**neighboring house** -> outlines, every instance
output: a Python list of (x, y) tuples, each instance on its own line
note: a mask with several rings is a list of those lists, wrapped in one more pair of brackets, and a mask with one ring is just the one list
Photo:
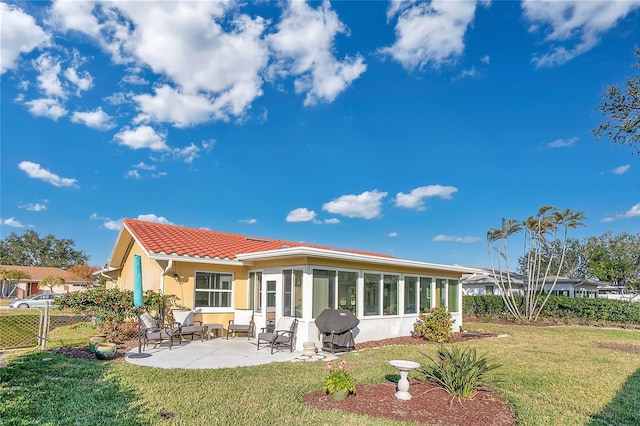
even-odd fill
[[(476, 272), (463, 275), (461, 279), (463, 295), (477, 296), (488, 295), (501, 295), (501, 289), (496, 283), (502, 276), (502, 281), (507, 287), (509, 277), (511, 282), (512, 293), (519, 296), (524, 295), (526, 276), (512, 272), (505, 272), (495, 271), (496, 275), (489, 268), (477, 268)], [(548, 276), (544, 286), (544, 292), (550, 292), (553, 285), (552, 294), (573, 297), (595, 298), (599, 297), (599, 289), (605, 287), (610, 286), (610, 283), (596, 281), (558, 277), (554, 287), (555, 276)]]
[(196, 311), (196, 318), (206, 323), (218, 323), (227, 326), (235, 308), (253, 308), (257, 328), (265, 327), (267, 320), (276, 320), (283, 316), (297, 317), (299, 321), (297, 344), (300, 349), (305, 341), (320, 341), (314, 320), (326, 307), (350, 309), (360, 320), (355, 342), (409, 335), (421, 309), (443, 305), (451, 311), (457, 331), (462, 325), (460, 276), (473, 270), (469, 268), (398, 259), (387, 255), (265, 238), (257, 238), (234, 234), (126, 219), (123, 223), (108, 263), (102, 273), (114, 279), (106, 285), (122, 289), (133, 289), (134, 255), (140, 255), (142, 260), (143, 288), (177, 296), (180, 304)]
[(64, 280), (64, 284), (53, 286), (53, 292), (60, 293), (75, 291), (86, 288), (86, 285), (76, 276), (70, 272), (59, 268), (51, 267), (19, 266), (20, 265), (0, 265), (0, 269), (22, 271), (29, 275), (31, 278), (19, 280), (19, 282), (12, 282), (6, 281), (5, 284), (12, 287), (6, 293), (19, 298), (24, 298), (42, 293), (52, 291), (47, 287), (39, 287), (39, 284), (46, 276), (59, 277)]

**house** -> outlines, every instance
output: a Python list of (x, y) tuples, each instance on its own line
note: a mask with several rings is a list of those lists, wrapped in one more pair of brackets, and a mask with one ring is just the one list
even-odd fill
[[(495, 270), (495, 274), (491, 269), (485, 268), (478, 268), (475, 272), (463, 275), (461, 279), (462, 289), (463, 295), (475, 296), (490, 295), (501, 295), (501, 289), (496, 282), (501, 280), (507, 288), (510, 282), (513, 295), (521, 296), (524, 295), (527, 280), (527, 276), (516, 273)], [(544, 285), (544, 292), (552, 291), (553, 294), (570, 297), (575, 297), (594, 298), (599, 297), (599, 289), (611, 284), (603, 282), (562, 277), (548, 276)]]
[(455, 322), (455, 330), (462, 327), (462, 294), (459, 280), (463, 273), (472, 272), (468, 268), (400, 259), (388, 255), (266, 238), (260, 238), (221, 232), (126, 219), (123, 223), (113, 249), (110, 261), (102, 273), (113, 278), (110, 286), (122, 289), (132, 289), (134, 277), (134, 255), (141, 255), (143, 288), (178, 296), (179, 304), (195, 311), (197, 319), (207, 323), (228, 324), (235, 308), (253, 309), (257, 329), (283, 316), (297, 317), (299, 322), (297, 341), (300, 348), (305, 341), (319, 342), (319, 334), (313, 320), (327, 307), (350, 309), (361, 321), (355, 332), (357, 342), (410, 334), (421, 309), (442, 306), (448, 308)]
[(53, 286), (53, 292), (60, 293), (80, 290), (87, 287), (80, 278), (68, 271), (54, 267), (21, 266), (17, 265), (0, 265), (0, 270), (4, 270), (8, 271), (12, 270), (25, 272), (30, 278), (20, 280), (16, 282), (5, 280), (2, 287), (3, 294), (24, 298), (41, 293), (51, 291), (48, 287), (39, 288), (41, 281), (46, 277), (62, 278), (65, 283)]

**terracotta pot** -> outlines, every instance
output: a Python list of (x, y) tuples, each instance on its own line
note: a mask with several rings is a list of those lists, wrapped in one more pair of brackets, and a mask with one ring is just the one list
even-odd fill
[(103, 343), (99, 343), (95, 346), (95, 350), (96, 358), (100, 360), (109, 360), (114, 358), (116, 354), (117, 349), (117, 345), (114, 343), (107, 342)]
[(338, 401), (345, 400), (349, 396), (349, 392), (343, 391), (337, 391), (332, 394), (332, 396), (333, 400)]
[(108, 340), (107, 339), (106, 335), (97, 335), (93, 336), (89, 336), (89, 349), (90, 351), (95, 353), (95, 346), (99, 343), (104, 343)]

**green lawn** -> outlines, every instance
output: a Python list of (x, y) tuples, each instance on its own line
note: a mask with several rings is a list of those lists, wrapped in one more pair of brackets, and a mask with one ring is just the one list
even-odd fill
[[(287, 425), (313, 424), (398, 425), (403, 423), (374, 419), (342, 412), (312, 410), (301, 403), (302, 395), (321, 389), (325, 363), (275, 363), (261, 366), (216, 370), (166, 370), (135, 366), (124, 362), (79, 361), (45, 353), (32, 353), (8, 359), (6, 366), (0, 368), (0, 423), (8, 425), (80, 425), (89, 424), (112, 425), (250, 425), (268, 423)], [(640, 425), (640, 355), (598, 347), (594, 344), (640, 345), (640, 332), (576, 327), (552, 327), (546, 328), (475, 323), (473, 328), (506, 333), (511, 337), (478, 340), (468, 343), (504, 365), (495, 372), (501, 377), (496, 390), (513, 405), (520, 425)], [(422, 352), (434, 354), (436, 345), (378, 348), (345, 355), (349, 363), (355, 365), (354, 373), (359, 384), (385, 381), (385, 376), (398, 374), (387, 362), (392, 359), (406, 359), (424, 363)]]

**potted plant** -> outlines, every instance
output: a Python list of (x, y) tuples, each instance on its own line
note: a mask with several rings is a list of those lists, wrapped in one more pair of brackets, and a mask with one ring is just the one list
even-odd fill
[(332, 361), (327, 362), (326, 367), (327, 374), (325, 377), (323, 384), (323, 391), (329, 394), (331, 394), (334, 400), (342, 400), (347, 398), (351, 394), (356, 394), (355, 379), (350, 370), (352, 368), (347, 366), (346, 360), (341, 360), (337, 367), (333, 365)]

